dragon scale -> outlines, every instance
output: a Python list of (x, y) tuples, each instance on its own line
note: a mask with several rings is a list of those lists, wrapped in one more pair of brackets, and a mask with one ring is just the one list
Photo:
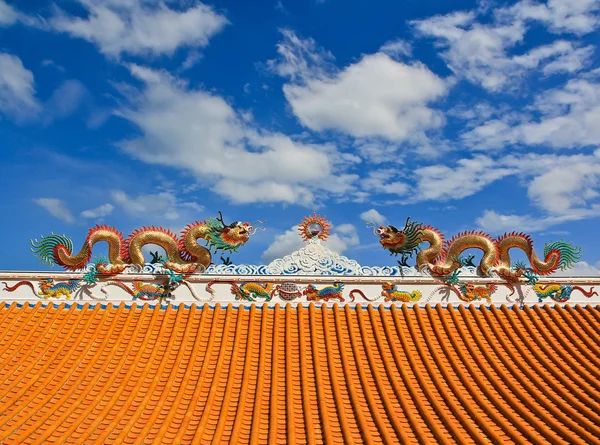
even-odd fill
[(524, 251), (531, 265), (534, 272), (540, 275), (548, 275), (560, 268), (563, 270), (569, 267), (580, 258), (580, 248), (574, 248), (567, 244), (561, 241), (547, 244), (544, 250), (544, 260), (540, 260), (533, 247), (533, 243), (529, 236), (521, 233), (513, 233), (501, 236), (497, 241), (499, 253), (497, 268), (500, 275), (510, 277), (515, 274), (521, 274), (520, 269), (515, 272), (510, 271), (511, 265), (511, 261), (509, 252), (513, 247)]
[(123, 265), (127, 264), (121, 259), (121, 245), (123, 244), (122, 235), (114, 229), (104, 226), (98, 226), (91, 229), (79, 253), (72, 255), (71, 251), (65, 246), (61, 244), (57, 245), (55, 249), (57, 258), (57, 263), (69, 270), (75, 270), (84, 267), (91, 259), (93, 247), (96, 243), (105, 241), (108, 245), (108, 258), (111, 264), (118, 265)]
[[(406, 257), (416, 254), (416, 262), (419, 269), (427, 268), (435, 275), (448, 275), (459, 269), (462, 265), (460, 257), (463, 252), (469, 249), (479, 249), (484, 253), (478, 266), (482, 274), (487, 275), (493, 272), (507, 279), (517, 279), (523, 276), (526, 269), (523, 264), (512, 266), (509, 251), (514, 248), (522, 250), (526, 255), (530, 264), (530, 270), (539, 275), (549, 275), (558, 269), (567, 270), (581, 258), (581, 249), (561, 240), (547, 243), (544, 248), (544, 258), (540, 259), (534, 250), (531, 238), (525, 234), (512, 232), (496, 239), (482, 232), (464, 232), (446, 241), (438, 230), (430, 226), (426, 226), (418, 222), (411, 222), (409, 217), (404, 228), (400, 230), (391, 225), (374, 229), (374, 233), (379, 237), (381, 245), (393, 255), (402, 255)], [(427, 248), (421, 248), (422, 243), (428, 243)]]
[[(206, 248), (198, 245), (197, 247), (203, 251), (205, 255), (192, 256), (195, 261), (189, 261), (183, 258), (180, 248), (180, 243), (176, 236), (169, 232), (160, 230), (153, 227), (149, 230), (140, 229), (139, 233), (134, 232), (128, 241), (123, 244), (121, 255), (127, 263), (141, 265), (146, 264), (142, 250), (145, 245), (153, 244), (162, 247), (170, 260), (177, 264), (189, 264), (194, 262), (202, 265), (207, 268), (211, 261), (210, 251)], [(185, 243), (183, 247), (188, 247)]]
[(422, 239), (427, 240), (433, 238), (438, 238), (431, 246), (431, 252), (427, 257), (417, 258), (417, 268), (427, 267), (434, 273), (438, 275), (445, 275), (453, 272), (462, 266), (458, 258), (465, 250), (474, 248), (482, 250), (483, 254), (480, 265), (482, 273), (487, 274), (490, 269), (494, 266), (497, 258), (497, 248), (493, 239), (483, 233), (475, 232), (469, 232), (460, 234), (444, 243), (442, 248), (439, 247), (443, 242), (439, 233), (429, 228), (424, 228), (425, 235)]
[[(211, 263), (211, 248), (215, 251), (237, 251), (240, 246), (246, 243), (256, 230), (248, 223), (236, 222), (226, 225), (221, 218), (210, 218), (202, 222), (196, 222), (185, 227), (180, 239), (170, 231), (160, 227), (143, 227), (133, 232), (124, 240), (122, 234), (115, 229), (106, 225), (93, 227), (89, 232), (79, 252), (74, 253), (72, 241), (67, 236), (53, 234), (31, 241), (33, 251), (42, 261), (51, 266), (57, 264), (68, 270), (77, 270), (83, 268), (90, 261), (94, 245), (99, 242), (106, 242), (108, 246), (108, 260), (100, 263), (100, 272), (108, 274), (122, 272), (127, 265), (142, 265), (146, 263), (142, 249), (147, 245), (157, 245), (164, 249), (167, 259), (164, 266), (180, 273), (195, 271), (200, 266), (206, 269)], [(200, 245), (199, 240), (206, 242), (207, 247)]]

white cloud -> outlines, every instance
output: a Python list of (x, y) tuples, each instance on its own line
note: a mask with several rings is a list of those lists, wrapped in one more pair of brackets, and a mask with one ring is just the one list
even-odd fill
[(63, 66), (59, 65), (55, 62), (52, 60), (48, 59), (44, 59), (43, 61), (42, 59), (41, 65), (45, 67), (53, 67), (57, 70), (64, 73), (66, 70)]
[(207, 45), (210, 38), (221, 30), (229, 21), (211, 7), (198, 2), (193, 2), (191, 7), (182, 10), (170, 8), (164, 0), (130, 0), (126, 1), (108, 0), (78, 0), (82, 7), (86, 9), (87, 14), (85, 18), (71, 16), (58, 8), (50, 21), (51, 26), (56, 30), (87, 40), (97, 45), (102, 53), (108, 56), (117, 57), (124, 53), (139, 55), (151, 54), (152, 55), (171, 54), (180, 47), (202, 47)]
[(11, 25), (17, 22), (19, 18), (19, 13), (12, 7), (2, 0), (0, 0), (0, 26), (6, 26)]
[(520, 137), (524, 143), (531, 145), (545, 144), (558, 148), (566, 148), (600, 144), (600, 127), (598, 123), (600, 119), (600, 82), (594, 82), (578, 79), (571, 79), (564, 88), (547, 91), (540, 95), (536, 102), (536, 108), (545, 114), (538, 122), (525, 122), (517, 129), (521, 131)]
[[(300, 39), (292, 31), (284, 30), (284, 39), (277, 46), (280, 59), (268, 61), (270, 69), (280, 75), (289, 78), (290, 82), (284, 85), (283, 90), (293, 112), (304, 126), (316, 131), (335, 130), (358, 138), (371, 137), (381, 137), (389, 140), (400, 141), (417, 138), (426, 130), (439, 127), (444, 123), (443, 115), (428, 105), (444, 96), (448, 89), (448, 84), (420, 63), (408, 64), (397, 62), (383, 52), (366, 55), (359, 61), (340, 70), (331, 65), (332, 55), (317, 46), (313, 39)], [(397, 52), (399, 43), (395, 42)]]
[(397, 180), (399, 176), (397, 169), (384, 169), (382, 168), (377, 170), (373, 170), (369, 172), (368, 176), (364, 177), (360, 182), (362, 189), (369, 192), (400, 195), (404, 195), (409, 189), (407, 182)]
[(369, 210), (364, 212), (360, 214), (360, 218), (364, 221), (367, 222), (372, 222), (376, 224), (377, 225), (381, 225), (385, 224), (387, 218), (375, 209), (371, 209)]
[(166, 191), (154, 194), (145, 194), (131, 197), (121, 190), (112, 190), (111, 195), (113, 201), (121, 206), (124, 212), (133, 217), (147, 217), (148, 214), (154, 214), (171, 221), (180, 219), (182, 210), (186, 208), (198, 211), (203, 210), (203, 207), (194, 202), (181, 202), (171, 191)]
[(325, 245), (333, 251), (341, 254), (347, 251), (347, 250), (360, 244), (360, 240), (355, 226), (351, 224), (343, 224), (338, 226), (333, 227), (332, 235), (327, 240)]
[(19, 23), (21, 23), (27, 26), (34, 27), (42, 29), (46, 29), (46, 24), (42, 18), (29, 16), (19, 11), (7, 3), (3, 0), (0, 0), (0, 27), (5, 26), (10, 26)]
[(597, 0), (549, 0), (545, 3), (529, 0), (525, 0), (517, 3), (511, 7), (500, 11), (500, 14), (510, 20), (531, 20), (540, 22), (546, 24), (552, 32), (558, 33), (567, 32), (578, 34), (584, 34), (592, 31), (597, 28), (600, 23), (600, 2)]
[(280, 31), (283, 36), (283, 40), (278, 43), (276, 47), (279, 58), (270, 60), (266, 64), (268, 70), (280, 76), (289, 78), (293, 81), (304, 81), (309, 79), (324, 78), (327, 72), (335, 71), (333, 63), (335, 59), (332, 53), (319, 47), (312, 38), (304, 39), (299, 38), (291, 29), (281, 29)]
[(545, 91), (536, 96), (535, 104), (530, 108), (535, 114), (536, 118), (527, 113), (522, 113), (516, 122), (513, 117), (492, 119), (463, 134), (462, 138), (470, 147), (482, 149), (487, 148), (501, 148), (507, 144), (545, 145), (555, 148), (575, 148), (593, 145), (600, 145), (600, 127), (597, 123), (600, 119), (600, 81), (589, 79), (584, 76), (577, 78), (570, 79), (565, 86)]
[(43, 120), (45, 124), (49, 124), (55, 120), (64, 118), (70, 115), (76, 111), (89, 94), (86, 88), (81, 82), (74, 80), (67, 80), (55, 89), (48, 101), (44, 105), (44, 113)]
[(233, 203), (240, 204), (244, 204), (260, 202), (274, 202), (295, 203), (306, 206), (310, 206), (314, 199), (312, 192), (305, 187), (271, 181), (263, 181), (250, 185), (243, 186), (235, 179), (222, 179), (215, 184), (213, 191), (217, 193), (228, 197)]
[(280, 12), (285, 15), (289, 15), (289, 11), (286, 9), (281, 0), (278, 0), (275, 5), (274, 9)]
[(542, 70), (543, 74), (548, 75), (556, 73), (574, 73), (582, 70), (588, 66), (593, 58), (595, 47), (591, 45), (571, 50), (561, 55), (551, 62), (545, 65)]
[(408, 57), (412, 56), (412, 45), (408, 42), (404, 40), (400, 39), (392, 40), (385, 43), (380, 47), (379, 51), (386, 54), (395, 59), (398, 59), (404, 57)]
[(299, 234), (297, 225), (281, 234), (276, 235), (273, 241), (263, 253), (262, 256), (263, 261), (268, 263), (275, 259), (280, 258), (302, 248), (305, 244)]
[(561, 156), (532, 154), (520, 156), (507, 156), (498, 163), (509, 168), (518, 168), (520, 177), (525, 180), (528, 196), (544, 213), (540, 216), (507, 214), (503, 215), (491, 210), (486, 210), (481, 217), (477, 219), (478, 225), (486, 230), (494, 232), (520, 230), (533, 232), (545, 230), (550, 227), (568, 222), (600, 217), (600, 203), (598, 199), (600, 195), (600, 149), (592, 155), (565, 155)]
[(444, 81), (420, 64), (409, 65), (396, 62), (383, 53), (365, 56), (360, 62), (348, 67), (334, 77), (323, 80), (309, 80), (306, 85), (288, 84), (284, 86), (284, 93), (294, 113), (306, 127), (317, 131), (336, 130), (357, 137), (365, 137), (378, 136), (395, 141), (407, 140), (429, 129), (440, 127), (444, 122), (443, 115), (426, 105), (445, 95), (447, 87)]
[(518, 132), (515, 129), (515, 127), (501, 119), (492, 119), (462, 134), (461, 138), (466, 144), (466, 145), (474, 150), (483, 150), (504, 148), (505, 145), (515, 143), (519, 140)]
[(510, 111), (510, 108), (506, 105), (497, 106), (478, 99), (477, 103), (471, 104), (460, 103), (447, 110), (447, 115), (461, 119), (465, 121), (463, 125), (467, 127), (475, 127), (491, 119), (491, 118), (500, 114), (505, 115)]
[(504, 232), (520, 231), (527, 232), (539, 232), (560, 224), (591, 218), (600, 217), (600, 204), (588, 209), (574, 209), (568, 213), (560, 215), (540, 216), (510, 214), (508, 215), (498, 213), (492, 210), (484, 210), (483, 215), (476, 219), (477, 226), (487, 232), (496, 234)]
[(449, 68), (456, 74), (489, 90), (499, 91), (511, 75), (510, 70), (516, 68), (507, 55), (506, 49), (513, 46), (522, 39), (525, 31), (521, 23), (517, 22), (502, 26), (491, 25), (487, 26), (475, 22), (475, 14), (459, 12), (443, 16), (436, 16), (426, 19), (411, 22), (421, 35), (437, 38), (437, 45), (447, 49), (440, 54), (447, 63)]
[[(298, 226), (295, 226), (281, 234), (276, 235), (274, 240), (262, 254), (262, 259), (267, 263), (275, 259), (280, 258), (304, 247), (306, 244), (301, 238), (298, 230)], [(325, 247), (335, 252), (342, 254), (350, 248), (361, 244), (355, 227), (351, 224), (343, 224), (338, 226), (334, 226), (331, 235), (324, 244)]]
[(409, 188), (415, 192), (402, 202), (409, 203), (430, 200), (444, 201), (452, 199), (460, 199), (477, 193), (493, 182), (511, 176), (517, 176), (527, 188), (528, 197), (543, 210), (554, 216), (559, 216), (577, 211), (576, 215), (585, 215), (595, 205), (600, 193), (600, 148), (592, 155), (566, 155), (538, 154), (534, 153), (509, 155), (499, 159), (493, 159), (489, 156), (477, 155), (471, 158), (458, 159), (455, 166), (438, 164), (415, 169), (412, 181), (416, 181), (416, 186)]
[(472, 158), (458, 160), (456, 167), (452, 168), (444, 164), (438, 164), (415, 169), (415, 176), (417, 180), (417, 188), (412, 198), (406, 202), (430, 200), (443, 201), (453, 199), (460, 199), (475, 194), (491, 183), (518, 172), (518, 168), (499, 165), (496, 161), (487, 156), (479, 155)]
[[(528, 196), (544, 210), (553, 214), (564, 214), (572, 212), (576, 208), (587, 208), (600, 194), (600, 149), (593, 155), (583, 155), (563, 156), (541, 155), (530, 158), (537, 164), (531, 168), (530, 174), (536, 175), (528, 186)], [(515, 159), (508, 162), (520, 162)]]
[[(504, 215), (493, 223), (491, 218), (498, 214), (491, 214), (485, 219), (487, 227), (496, 224), (502, 227), (512, 224), (523, 224), (538, 231), (565, 221), (571, 221), (600, 216), (600, 148), (593, 155), (561, 155), (529, 153), (525, 154), (516, 153), (495, 159), (489, 156), (481, 155), (460, 159), (453, 163), (436, 164), (417, 168), (403, 174), (402, 178), (403, 190), (396, 190), (402, 199), (382, 201), (385, 205), (398, 204), (410, 204), (425, 201), (441, 201), (458, 200), (479, 193), (491, 184), (502, 179), (512, 177), (520, 182), (527, 190), (527, 197), (544, 213), (544, 217), (514, 217), (510, 215)], [(378, 170), (371, 173), (360, 181), (364, 191), (379, 193), (390, 193), (386, 186), (392, 187), (399, 174), (391, 170)]]
[[(436, 45), (445, 49), (441, 54), (448, 66), (456, 75), (493, 92), (499, 92), (517, 85), (525, 74), (534, 70), (540, 70), (545, 76), (561, 72), (572, 73), (583, 69), (592, 58), (593, 47), (579, 48), (571, 42), (564, 40), (557, 40), (549, 44), (538, 46), (523, 54), (513, 55), (508, 53), (518, 44), (523, 43), (527, 30), (527, 19), (534, 19), (533, 15), (523, 12), (534, 4), (528, 1), (521, 1), (514, 7), (495, 10), (496, 19), (489, 23), (481, 23), (476, 20), (477, 16), (474, 12), (458, 12), (411, 22), (422, 36), (436, 38)], [(570, 7), (573, 11), (578, 8), (575, 0), (564, 8), (556, 8), (558, 1), (553, 3), (550, 9), (562, 9), (566, 14)], [(540, 4), (538, 8), (547, 8)], [(581, 3), (590, 3), (585, 0)]]
[[(120, 147), (136, 158), (149, 163), (172, 166), (189, 170), (204, 184), (212, 187), (215, 192), (237, 203), (246, 203), (262, 201), (310, 204), (313, 199), (312, 189), (321, 187), (325, 189), (328, 185), (320, 186), (331, 174), (334, 160), (339, 159), (331, 147), (297, 142), (282, 134), (263, 131), (252, 126), (222, 98), (199, 89), (189, 89), (185, 83), (172, 77), (166, 73), (131, 65), (131, 73), (146, 83), (143, 90), (129, 93), (130, 104), (118, 111), (119, 115), (135, 124), (143, 133), (142, 137), (123, 141)], [(334, 184), (340, 180), (333, 178)]]
[(392, 160), (396, 163), (401, 164), (403, 161), (406, 154), (398, 151), (402, 143), (397, 143), (385, 141), (380, 138), (370, 139), (360, 139), (355, 142), (354, 147), (359, 154), (371, 164), (377, 164), (388, 163)]
[(104, 217), (110, 215), (114, 209), (113, 205), (109, 203), (106, 203), (95, 208), (82, 211), (80, 215), (85, 218), (96, 219)]
[(199, 51), (190, 51), (188, 55), (184, 61), (179, 68), (178, 71), (179, 72), (185, 71), (191, 68), (195, 65), (201, 60), (203, 56), (202, 55)]
[(40, 121), (44, 124), (49, 124), (58, 119), (64, 118), (72, 114), (90, 94), (81, 82), (74, 80), (66, 80), (55, 89), (49, 99), (44, 102), (37, 99), (33, 72), (25, 68), (21, 60), (16, 56), (5, 53), (0, 53), (0, 112), (19, 123)]
[(68, 208), (65, 202), (59, 199), (53, 198), (37, 198), (33, 200), (33, 201), (42, 207), (47, 211), (53, 216), (62, 221), (70, 224), (76, 222), (74, 217)]
[(20, 122), (33, 118), (41, 111), (41, 106), (35, 97), (34, 77), (32, 72), (26, 69), (19, 58), (13, 55), (5, 53), (0, 53), (0, 112)]

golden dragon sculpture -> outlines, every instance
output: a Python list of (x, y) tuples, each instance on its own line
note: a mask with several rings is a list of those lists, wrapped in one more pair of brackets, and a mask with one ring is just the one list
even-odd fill
[[(531, 238), (527, 235), (516, 232), (505, 234), (496, 239), (482, 232), (474, 231), (461, 233), (448, 240), (435, 228), (418, 222), (412, 222), (408, 217), (405, 227), (401, 230), (392, 225), (376, 227), (374, 223), (367, 224), (379, 238), (380, 244), (393, 255), (401, 255), (406, 258), (416, 254), (416, 265), (419, 270), (426, 268), (434, 275), (444, 276), (453, 273), (463, 265), (459, 257), (466, 249), (478, 249), (484, 252), (478, 266), (482, 274), (488, 276), (493, 272), (508, 280), (517, 280), (525, 275), (528, 270), (538, 275), (549, 275), (558, 269), (565, 270), (569, 268), (581, 258), (581, 249), (563, 241), (549, 242), (544, 246), (544, 258), (540, 259), (534, 250)], [(531, 267), (527, 268), (523, 263), (517, 263), (512, 267), (509, 251), (514, 248), (522, 250), (526, 255)], [(425, 248), (421, 247), (423, 243), (429, 244)]]
[[(53, 234), (41, 238), (41, 240), (31, 240), (32, 250), (37, 257), (50, 266), (57, 264), (68, 270), (80, 270), (90, 261), (94, 244), (105, 241), (108, 245), (108, 259), (96, 265), (101, 274), (113, 274), (122, 272), (129, 265), (143, 266), (146, 262), (141, 248), (150, 244), (158, 245), (165, 250), (167, 259), (163, 266), (177, 273), (191, 273), (201, 268), (206, 269), (211, 263), (211, 251), (237, 251), (239, 247), (247, 242), (252, 234), (259, 228), (239, 221), (228, 224), (224, 224), (221, 211), (218, 218), (211, 218), (188, 225), (183, 231), (180, 238), (168, 230), (161, 227), (143, 227), (133, 232), (125, 240), (120, 231), (105, 225), (98, 225), (90, 229), (81, 249), (78, 253), (74, 253), (71, 239), (62, 235)], [(198, 240), (203, 240), (209, 248), (199, 244)]]

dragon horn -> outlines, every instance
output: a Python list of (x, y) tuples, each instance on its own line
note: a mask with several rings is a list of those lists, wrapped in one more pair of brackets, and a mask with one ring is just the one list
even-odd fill
[(222, 227), (226, 227), (226, 224), (224, 223), (223, 216), (221, 211), (218, 211), (219, 215), (219, 218), (216, 219), (224, 226)]

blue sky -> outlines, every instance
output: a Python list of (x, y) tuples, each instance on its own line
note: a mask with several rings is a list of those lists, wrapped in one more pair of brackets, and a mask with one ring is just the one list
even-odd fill
[(0, 122), (3, 236), (0, 269), (45, 269), (29, 251), (28, 239), (52, 232), (69, 235), (79, 248), (89, 228), (97, 223), (110, 224), (127, 233), (143, 225), (162, 225), (179, 232), (187, 223), (223, 212), (226, 220), (266, 220), (266, 226), (232, 260), (238, 263), (263, 263), (297, 249), (302, 244), (293, 227), (312, 211), (327, 216), (334, 226), (329, 246), (365, 265), (395, 265), (365, 225), (365, 219), (402, 226), (407, 216), (437, 226), (448, 235), (475, 228), (495, 235), (514, 230), (531, 233), (540, 254), (546, 241), (564, 238), (583, 246), (584, 262), (578, 265), (578, 273), (599, 273), (600, 161), (600, 0), (490, 2), (305, 0), (301, 1), (84, 0), (15, 2), (0, 0)]

